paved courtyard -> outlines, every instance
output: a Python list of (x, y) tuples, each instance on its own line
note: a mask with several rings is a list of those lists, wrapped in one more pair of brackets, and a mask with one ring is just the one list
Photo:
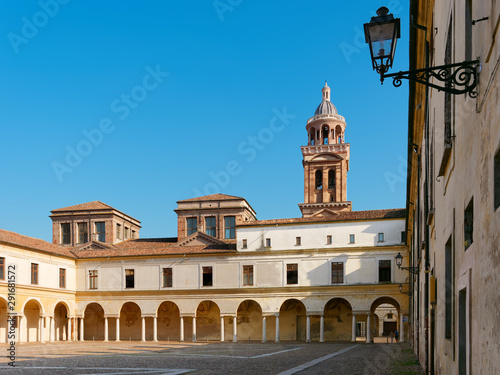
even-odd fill
[[(4, 354), (0, 359), (0, 375), (7, 374), (31, 375), (38, 374), (62, 375), (71, 374), (169, 374), (169, 375), (190, 373), (195, 374), (329, 374), (420, 374), (419, 367), (414, 364), (414, 358), (408, 344), (372, 344), (343, 342), (337, 343), (307, 343), (289, 342), (264, 344), (255, 342), (223, 343), (133, 342), (72, 342), (17, 344), (15, 368), (8, 366), (9, 359)], [(0, 344), (0, 349), (7, 354), (9, 347), (5, 344)]]

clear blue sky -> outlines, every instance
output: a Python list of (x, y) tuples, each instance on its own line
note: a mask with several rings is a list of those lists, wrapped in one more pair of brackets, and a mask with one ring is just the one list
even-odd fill
[[(372, 71), (368, 50), (362, 34), (362, 27), (382, 4), (402, 20), (402, 36), (399, 41), (394, 71), (408, 69), (408, 6), (406, 1), (360, 1), (346, 2), (311, 0), (252, 1), (248, 0), (118, 1), (41, 0), (0, 2), (0, 115), (1, 135), (0, 228), (51, 241), (50, 210), (98, 199), (142, 221), (141, 237), (176, 236), (176, 201), (217, 190), (222, 193), (246, 197), (261, 219), (301, 217), (297, 204), (303, 201), (303, 174), (300, 146), (307, 143), (306, 122), (321, 101), (321, 89), (326, 79), (332, 89), (331, 100), (347, 122), (346, 141), (352, 145), (347, 195), (355, 210), (405, 207), (408, 85), (395, 89), (388, 80), (381, 86), (377, 74)], [(286, 110), (286, 125), (279, 119), (271, 129), (272, 118)], [(232, 176), (221, 178), (228, 165)], [(257, 147), (252, 145), (249, 136), (259, 139)], [(216, 185), (213, 180), (214, 175), (221, 177)]]

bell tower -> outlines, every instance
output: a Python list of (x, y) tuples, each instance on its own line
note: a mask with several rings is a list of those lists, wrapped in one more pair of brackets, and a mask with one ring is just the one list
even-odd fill
[(352, 211), (352, 202), (346, 200), (346, 181), (349, 168), (350, 146), (345, 140), (345, 131), (346, 125), (344, 117), (338, 114), (337, 110), (330, 100), (331, 91), (326, 82), (322, 92), (322, 101), (317, 108), (314, 115), (307, 122), (306, 128), (308, 136), (307, 146), (301, 146), (303, 158), (304, 176), (304, 203), (299, 204), (303, 217), (323, 215), (328, 215), (336, 211)]

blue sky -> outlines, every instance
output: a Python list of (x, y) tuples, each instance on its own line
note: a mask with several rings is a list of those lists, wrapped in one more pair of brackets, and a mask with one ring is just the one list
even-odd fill
[(303, 202), (303, 172), (300, 146), (307, 143), (306, 122), (321, 101), (321, 88), (328, 79), (332, 101), (347, 122), (346, 141), (352, 145), (347, 195), (355, 210), (405, 207), (408, 85), (395, 89), (389, 80), (381, 86), (377, 74), (373, 71), (361, 28), (382, 4), (401, 19), (402, 28), (393, 71), (408, 69), (408, 3), (395, 0), (384, 3), (377, 1), (340, 2), (317, 0), (305, 1), (194, 0), (172, 1), (115, 1), (43, 0), (39, 1), (1, 1), (0, 6), (0, 122), (2, 132), (0, 152), (0, 228), (51, 241), (50, 210), (98, 199), (142, 221), (141, 237), (176, 236), (176, 201), (216, 191), (247, 198), (261, 219), (301, 217), (297, 204)]

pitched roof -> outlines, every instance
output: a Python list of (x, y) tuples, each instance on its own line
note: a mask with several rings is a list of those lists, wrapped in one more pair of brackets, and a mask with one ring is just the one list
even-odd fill
[(214, 194), (198, 197), (182, 200), (177, 201), (177, 203), (184, 202), (196, 202), (201, 201), (222, 200), (245, 200), (244, 198), (240, 197), (216, 193), (218, 194)]
[(306, 223), (323, 222), (346, 221), (369, 220), (386, 219), (401, 218), (405, 218), (406, 214), (406, 209), (385, 209), (381, 210), (351, 211), (345, 211), (336, 213), (336, 215), (320, 216), (314, 216), (302, 218), (277, 219), (267, 220), (260, 220), (238, 224), (237, 226), (255, 226), (264, 225), (287, 224), (295, 224)]
[(89, 202), (70, 206), (52, 210), (51, 212), (72, 211), (85, 211), (89, 210), (110, 209), (114, 209), (114, 208), (100, 201), (91, 201), (93, 202)]
[(0, 230), (0, 242), (2, 242), (27, 248), (41, 251), (72, 258), (76, 258), (70, 251), (70, 250), (62, 246), (52, 244), (43, 240), (31, 237), (18, 234), (17, 233), (1, 229)]
[(151, 239), (137, 239), (124, 241), (113, 246), (107, 249), (101, 248), (102, 249), (94, 248), (93, 249), (85, 248), (79, 250), (75, 248), (71, 251), (79, 258), (121, 257), (136, 256), (172, 255), (195, 254), (233, 253), (236, 252), (236, 246), (233, 244), (226, 244), (190, 246), (175, 246), (177, 243), (177, 238), (153, 238)]

